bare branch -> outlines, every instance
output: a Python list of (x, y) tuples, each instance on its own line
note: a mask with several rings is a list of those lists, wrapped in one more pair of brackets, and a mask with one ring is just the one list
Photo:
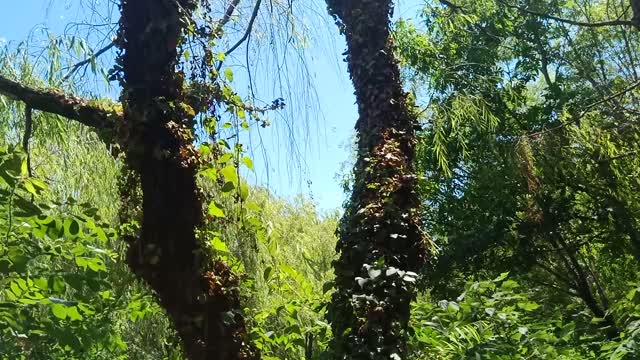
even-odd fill
[(123, 114), (115, 110), (108, 109), (100, 105), (92, 104), (87, 100), (55, 90), (39, 89), (27, 87), (15, 81), (9, 79), (0, 75), (0, 94), (16, 100), (24, 102), (29, 108), (59, 115), (69, 119), (74, 120), (100, 131), (105, 131), (114, 130), (116, 124), (122, 120)]
[(247, 39), (251, 32), (255, 21), (257, 17), (260, 6), (261, 6), (262, 0), (257, 0), (255, 5), (250, 19), (245, 32), (241, 38), (230, 48), (225, 52), (225, 55), (229, 55), (239, 47)]
[(217, 37), (221, 36), (222, 30), (225, 25), (229, 22), (236, 8), (240, 1), (241, 0), (233, 0), (227, 8), (223, 17), (219, 20), (213, 33)]
[[(640, 81), (637, 81), (626, 88), (591, 104), (584, 107), (583, 111), (574, 118), (574, 123), (581, 119), (592, 109), (597, 106), (604, 103), (609, 102), (639, 87), (640, 87)], [(532, 138), (536, 138), (547, 133), (555, 131), (560, 129), (571, 123), (569, 122), (564, 122), (554, 127), (546, 129), (527, 135), (528, 137)]]

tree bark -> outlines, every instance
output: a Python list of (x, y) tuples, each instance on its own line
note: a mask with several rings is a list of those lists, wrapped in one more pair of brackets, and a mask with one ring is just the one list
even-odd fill
[(129, 166), (139, 174), (142, 193), (142, 236), (130, 238), (127, 261), (132, 270), (149, 284), (172, 320), (183, 343), (186, 355), (192, 360), (215, 359), (253, 359), (258, 357), (257, 352), (244, 341), (247, 335), (244, 322), (240, 313), (239, 280), (224, 263), (211, 259), (195, 231), (202, 223), (202, 201), (195, 181), (199, 158), (192, 139), (193, 112), (186, 110), (184, 75), (176, 70), (178, 59), (177, 47), (181, 40), (183, 28), (197, 5), (196, 0), (122, 0), (119, 38), (122, 93), (121, 98), (129, 131), (126, 147)]
[(357, 100), (359, 116), (356, 126), (358, 138), (358, 150), (354, 173), (353, 193), (340, 225), (337, 249), (341, 256), (334, 263), (336, 278), (336, 290), (329, 308), (329, 316), (335, 337), (330, 348), (335, 359), (400, 359), (405, 350), (406, 334), (410, 312), (410, 303), (415, 296), (413, 272), (419, 271), (426, 258), (426, 237), (421, 228), (419, 201), (416, 193), (417, 181), (413, 165), (415, 150), (417, 119), (411, 108), (401, 83), (399, 68), (394, 56), (389, 24), (393, 8), (390, 0), (327, 0), (328, 6), (347, 42), (347, 61)]

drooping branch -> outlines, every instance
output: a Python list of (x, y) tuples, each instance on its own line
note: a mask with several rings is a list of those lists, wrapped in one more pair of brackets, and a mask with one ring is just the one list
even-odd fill
[(0, 94), (16, 100), (24, 102), (29, 108), (55, 114), (76, 121), (93, 128), (100, 132), (107, 132), (115, 130), (116, 126), (122, 119), (122, 113), (112, 109), (108, 109), (101, 105), (95, 104), (88, 100), (84, 99), (55, 90), (39, 89), (28, 87), (0, 75)]
[(89, 57), (73, 65), (67, 74), (60, 80), (59, 84), (63, 83), (70, 79), (79, 69), (95, 60), (102, 55), (116, 46), (115, 42), (112, 41), (108, 44), (93, 54)]

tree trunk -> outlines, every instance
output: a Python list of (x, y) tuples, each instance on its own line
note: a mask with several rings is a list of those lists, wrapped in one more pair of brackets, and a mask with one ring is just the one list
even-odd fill
[(257, 359), (256, 352), (244, 342), (246, 332), (243, 319), (239, 312), (239, 281), (223, 263), (211, 260), (195, 234), (202, 221), (202, 205), (196, 182), (198, 155), (193, 145), (192, 132), (193, 114), (185, 110), (183, 74), (176, 71), (178, 55), (177, 46), (181, 40), (183, 27), (198, 3), (194, 0), (122, 0), (120, 28), (118, 44), (122, 51), (118, 61), (121, 68), (122, 101), (128, 136), (126, 148), (129, 165), (139, 176), (142, 193), (142, 225), (141, 236), (131, 237), (127, 261), (132, 270), (150, 285), (171, 319), (183, 343), (186, 355), (191, 359)]
[(426, 237), (421, 228), (419, 201), (416, 192), (417, 180), (412, 163), (415, 155), (415, 132), (418, 126), (416, 116), (411, 110), (406, 94), (402, 88), (398, 64), (394, 56), (389, 24), (393, 8), (390, 0), (327, 0), (328, 6), (347, 42), (347, 59), (349, 71), (355, 90), (359, 113), (356, 129), (358, 137), (358, 151), (354, 174), (353, 193), (340, 225), (337, 249), (341, 256), (334, 263), (337, 287), (328, 311), (335, 338), (330, 346), (333, 356), (340, 359), (399, 359), (404, 352), (411, 302), (415, 295), (414, 286), (415, 272), (419, 271), (426, 258)]

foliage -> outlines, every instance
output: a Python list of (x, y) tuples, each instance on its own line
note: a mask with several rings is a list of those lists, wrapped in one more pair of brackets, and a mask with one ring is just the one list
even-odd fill
[(565, 309), (556, 309), (533, 301), (544, 288), (526, 289), (503, 273), (495, 279), (466, 284), (464, 292), (453, 301), (442, 300), (436, 303), (424, 299), (414, 305), (412, 324), (414, 330), (413, 347), (413, 357), (418, 359), (428, 355), (435, 359), (467, 359), (471, 358), (498, 359), (631, 359), (637, 351), (638, 331), (638, 300), (633, 298), (637, 290), (633, 289), (624, 301), (625, 311), (634, 319), (619, 340), (602, 342), (593, 330), (594, 323), (587, 314), (577, 313), (569, 317)]
[(324, 311), (329, 298), (330, 283), (333, 278), (331, 264), (334, 257), (335, 239), (334, 234), (338, 213), (318, 214), (312, 201), (301, 196), (288, 200), (277, 198), (265, 189), (252, 189), (246, 204), (257, 204), (247, 221), (254, 225), (248, 229), (229, 227), (222, 231), (224, 239), (233, 239), (233, 242), (218, 244), (218, 251), (224, 254), (229, 252), (237, 259), (241, 259), (248, 278), (245, 282), (247, 303), (253, 338), (265, 359), (297, 359), (301, 358), (316, 359), (321, 355), (330, 337), (329, 325), (324, 321)]
[[(0, 250), (1, 286), (4, 290), (0, 296), (2, 333), (1, 357), (9, 359), (54, 357), (59, 358), (79, 358), (109, 352), (116, 358), (125, 354), (126, 345), (113, 328), (101, 326), (116, 314), (129, 314), (128, 304), (113, 296), (112, 286), (107, 280), (106, 272), (118, 256), (106, 246), (115, 240), (115, 232), (107, 228), (98, 215), (96, 209), (87, 204), (79, 205), (83, 212), (69, 212), (68, 208), (74, 204), (72, 199), (64, 203), (52, 203), (44, 204), (39, 201), (48, 190), (46, 183), (28, 176), (26, 158), (14, 149), (2, 148), (0, 152), (0, 200), (3, 216), (0, 223), (0, 229), (4, 237)], [(132, 311), (131, 316), (141, 316)]]
[[(215, 262), (229, 264), (243, 306), (224, 315), (246, 317), (250, 339), (266, 359), (325, 359), (335, 355), (326, 351), (336, 336), (325, 318), (331, 297), (339, 297), (356, 310), (355, 320), (375, 319), (397, 289), (405, 295), (420, 291), (409, 312), (391, 314), (409, 320), (408, 359), (635, 359), (640, 352), (640, 218), (640, 132), (637, 125), (640, 33), (618, 26), (577, 26), (570, 24), (631, 18), (626, 1), (459, 0), (426, 3), (417, 21), (398, 20), (392, 34), (406, 87), (413, 91), (406, 104), (417, 104), (422, 127), (414, 161), (422, 176), (419, 187), (425, 231), (431, 235), (438, 252), (420, 275), (364, 251), (368, 261), (344, 264), (355, 269), (338, 288), (333, 273), (339, 212), (320, 213), (306, 197), (283, 199), (248, 181), (255, 170), (251, 147), (244, 142), (254, 130), (269, 126), (272, 114), (283, 110), (284, 99), (263, 102), (238, 90), (246, 79), (223, 48), (235, 40), (213, 25), (217, 19), (210, 8), (195, 14), (178, 46), (178, 77), (184, 77), (187, 100), (169, 105), (170, 112), (193, 120), (193, 142), (198, 152), (197, 176), (206, 222), (198, 230), (197, 239)], [(125, 263), (126, 244), (121, 239), (139, 225), (119, 218), (118, 178), (122, 171), (121, 146), (105, 145), (93, 131), (49, 113), (33, 112), (34, 130), (27, 138), (28, 155), (14, 145), (24, 140), (26, 108), (22, 104), (0, 96), (0, 359), (184, 359), (172, 322), (145, 285), (138, 282)], [(87, 41), (75, 36), (47, 34), (41, 56), (29, 56), (30, 42), (3, 51), (1, 73), (36, 87), (60, 87), (88, 95), (86, 85), (75, 81), (84, 70), (63, 71), (78, 59), (89, 56), (88, 69), (102, 84), (95, 89), (102, 98), (90, 102), (122, 109), (110, 100), (109, 82), (118, 72), (107, 72)], [(349, 177), (350, 189), (387, 198), (395, 189), (399, 165), (392, 145), (368, 158), (353, 162), (363, 173), (380, 164), (391, 168), (365, 184)], [(366, 136), (359, 136), (354, 157), (384, 132), (360, 126)], [(373, 234), (398, 241), (402, 232), (381, 227)], [(366, 332), (382, 344), (400, 333)], [(361, 231), (360, 224), (345, 222), (342, 232)], [(241, 15), (228, 21), (239, 24), (252, 20)], [(283, 2), (273, 2), (286, 16), (291, 21)], [(379, 101), (369, 106), (384, 114)], [(376, 203), (364, 210), (375, 214)], [(353, 350), (367, 352), (364, 345)]]
[[(425, 215), (429, 230), (440, 250), (422, 285), (436, 297), (450, 297), (462, 291), (469, 280), (481, 281), (509, 271), (513, 279), (532, 292), (521, 295), (541, 306), (545, 313), (529, 312), (522, 322), (530, 331), (558, 321), (556, 328), (573, 330), (579, 336), (553, 342), (529, 345), (523, 343), (504, 351), (507, 359), (534, 353), (533, 358), (634, 358), (636, 310), (626, 295), (638, 282), (637, 266), (637, 149), (638, 130), (632, 114), (635, 109), (637, 76), (632, 73), (639, 43), (637, 33), (616, 27), (574, 27), (566, 21), (594, 21), (624, 17), (625, 4), (583, 1), (573, 3), (537, 1), (525, 2), (489, 1), (479, 2), (458, 1), (426, 4), (420, 24), (402, 21), (397, 24), (398, 51), (405, 64), (405, 76), (416, 90), (417, 101), (422, 103), (424, 127), (418, 161), (426, 176), (421, 187), (424, 201), (430, 205)], [(462, 328), (476, 330), (464, 336), (479, 334), (474, 343), (484, 346), (483, 331), (498, 342), (489, 346), (500, 354), (501, 348), (513, 345), (512, 334), (495, 332), (504, 327), (494, 317), (467, 319)], [(449, 349), (460, 356), (473, 356), (458, 349)], [(490, 294), (481, 298), (483, 303), (494, 297)], [(484, 355), (474, 345), (467, 348)], [(446, 324), (437, 331), (452, 330)], [(550, 19), (546, 13), (562, 20)]]

